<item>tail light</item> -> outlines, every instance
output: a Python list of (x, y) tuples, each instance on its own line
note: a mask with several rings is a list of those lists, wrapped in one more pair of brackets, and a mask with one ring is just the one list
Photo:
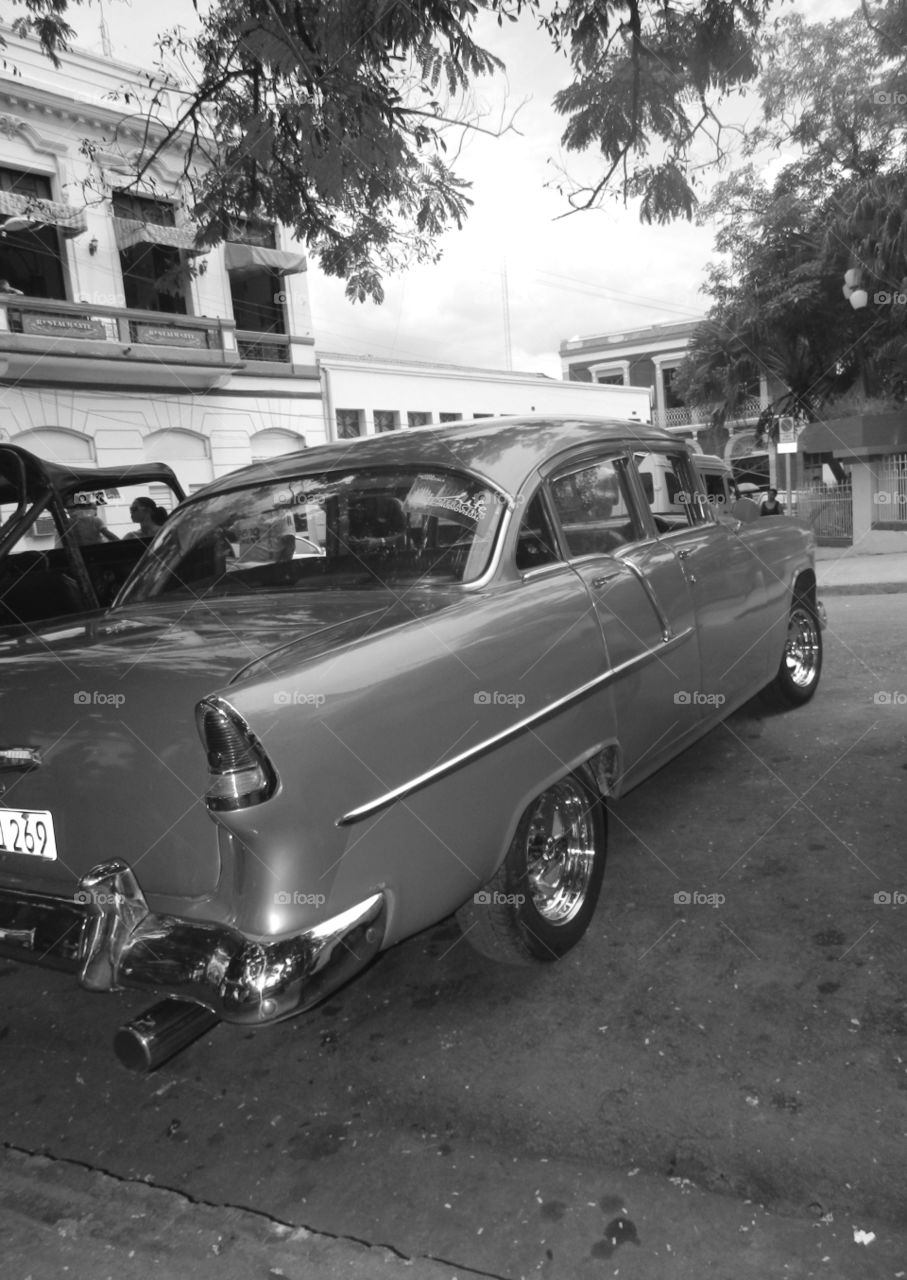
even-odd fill
[(210, 782), (205, 797), (209, 809), (217, 811), (239, 810), (261, 803), (273, 796), (277, 783), (276, 774), (260, 743), (241, 716), (224, 700), (214, 697), (203, 699), (196, 708), (197, 727), (207, 755)]

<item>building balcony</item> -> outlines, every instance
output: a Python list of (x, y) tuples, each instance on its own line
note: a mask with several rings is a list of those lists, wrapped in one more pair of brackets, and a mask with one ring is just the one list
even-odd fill
[[(666, 409), (653, 409), (653, 424), (664, 429), (679, 430), (686, 428), (693, 430), (701, 430), (711, 425), (711, 408), (706, 406), (682, 406)], [(755, 424), (768, 401), (762, 402), (758, 397), (752, 397), (744, 402), (737, 414), (726, 419), (725, 424), (728, 428), (748, 426)]]
[(241, 363), (232, 320), (189, 316), (0, 294), (0, 376), (5, 382), (40, 383), (95, 383), (192, 389), (208, 389), (224, 385)]

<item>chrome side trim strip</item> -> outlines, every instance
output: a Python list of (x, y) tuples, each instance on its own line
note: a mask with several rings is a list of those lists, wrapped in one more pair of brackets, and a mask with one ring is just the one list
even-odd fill
[(563, 709), (605, 686), (628, 671), (661, 657), (666, 652), (678, 646), (695, 632), (691, 625), (656, 648), (651, 648), (605, 672), (506, 729), (376, 798), (346, 813), (335, 822), (339, 828), (362, 821), (435, 780), (460, 768), (551, 717)]
[(673, 638), (673, 629), (669, 619), (662, 608), (657, 596), (650, 582), (638, 565), (628, 558), (618, 557), (621, 564), (633, 573), (641, 585), (658, 620), (662, 631), (663, 640), (667, 643)]

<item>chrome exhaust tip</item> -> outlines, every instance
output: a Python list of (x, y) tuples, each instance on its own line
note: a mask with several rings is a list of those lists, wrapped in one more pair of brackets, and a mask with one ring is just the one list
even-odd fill
[(130, 1070), (143, 1073), (152, 1072), (221, 1021), (219, 1016), (203, 1005), (177, 998), (168, 998), (119, 1028), (114, 1037), (114, 1051), (121, 1063)]

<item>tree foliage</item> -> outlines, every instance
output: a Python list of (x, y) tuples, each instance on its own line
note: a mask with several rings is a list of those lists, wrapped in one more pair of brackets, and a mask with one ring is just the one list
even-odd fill
[[(675, 384), (688, 402), (720, 404), (726, 414), (739, 406), (741, 374), (766, 374), (786, 388), (780, 410), (815, 416), (825, 402), (859, 383), (866, 394), (904, 397), (907, 386), (907, 102), (895, 87), (903, 73), (903, 61), (893, 43), (891, 20), (883, 31), (861, 11), (847, 19), (810, 25), (794, 14), (782, 19), (763, 41), (763, 71), (757, 84), (763, 117), (747, 134), (746, 149), (751, 156), (768, 148), (790, 158), (771, 183), (762, 178), (751, 161), (720, 184), (702, 213), (717, 221), (716, 249), (722, 256), (712, 268), (705, 291), (712, 299), (707, 321), (697, 333)], [(846, 270), (857, 268), (870, 305), (855, 311), (841, 294)], [(902, 2), (893, 0), (886, 13), (906, 11)]]
[[(345, 279), (351, 298), (382, 297), (381, 276), (407, 260), (431, 258), (445, 228), (462, 225), (470, 204), (468, 185), (458, 177), (447, 149), (452, 127), (465, 124), (457, 106), (477, 77), (495, 72), (503, 64), (474, 40), (475, 21), (485, 12), (502, 24), (522, 19), (541, 23), (556, 48), (567, 54), (572, 82), (556, 96), (555, 107), (566, 119), (563, 143), (569, 151), (595, 154), (602, 169), (591, 185), (568, 187), (569, 208), (590, 208), (615, 188), (626, 198), (638, 199), (643, 220), (660, 222), (693, 214), (697, 200), (690, 156), (703, 137), (721, 151), (718, 102), (757, 71), (753, 46), (769, 0), (577, 0), (459, 0), (220, 0), (204, 9), (194, 0), (201, 30), (191, 38), (170, 34), (161, 41), (162, 52), (182, 57), (198, 69), (178, 123), (189, 139), (186, 173), (205, 244), (220, 240), (237, 218), (279, 219), (316, 253), (325, 271)], [(17, 19), (20, 33), (31, 31), (54, 58), (72, 39), (65, 13), (82, 0), (6, 0), (24, 11)], [(145, 168), (168, 134), (150, 129)]]

